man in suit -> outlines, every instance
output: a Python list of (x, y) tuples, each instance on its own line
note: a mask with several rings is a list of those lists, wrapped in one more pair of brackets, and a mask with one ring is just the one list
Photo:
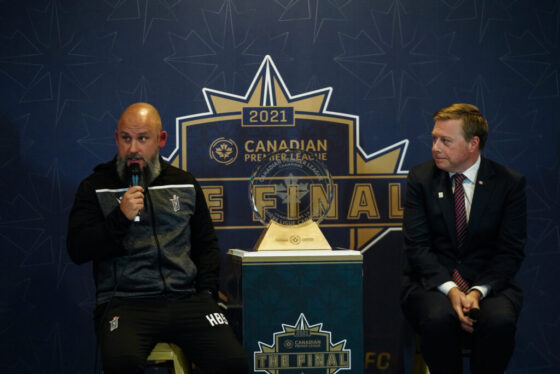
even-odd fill
[[(488, 373), (503, 374), (513, 351), (516, 324), (522, 303), (522, 292), (513, 279), (524, 257), (523, 249), (526, 241), (526, 211), (525, 178), (518, 173), (481, 156), (488, 134), (488, 124), (476, 106), (466, 104), (454, 104), (437, 112), (433, 116), (435, 122), (432, 134), (432, 160), (410, 169), (407, 181), (403, 228), (407, 265), (403, 279), (402, 306), (405, 315), (421, 338), (421, 349), (431, 374), (453, 374), (462, 372), (461, 348), (466, 340), (472, 345), (470, 366), (473, 374)], [(474, 312), (477, 308), (480, 312), (475, 321)]]

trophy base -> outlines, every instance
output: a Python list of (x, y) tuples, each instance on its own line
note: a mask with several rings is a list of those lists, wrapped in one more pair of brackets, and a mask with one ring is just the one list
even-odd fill
[(317, 250), (330, 250), (332, 249), (323, 235), (317, 223), (311, 220), (296, 225), (283, 225), (271, 220), (269, 224), (265, 229), (259, 238), (253, 250), (256, 251), (262, 251)]

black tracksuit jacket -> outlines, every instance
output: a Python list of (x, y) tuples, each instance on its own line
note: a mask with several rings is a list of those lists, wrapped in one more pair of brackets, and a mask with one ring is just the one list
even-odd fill
[(78, 264), (92, 261), (97, 294), (97, 304), (108, 302), (113, 295), (119, 297), (149, 297), (163, 295), (177, 295), (206, 290), (215, 294), (218, 286), (220, 255), (217, 240), (202, 189), (191, 174), (170, 165), (161, 159), (161, 173), (145, 190), (145, 206), (140, 215), (140, 222), (129, 221), (120, 210), (120, 199), (129, 186), (121, 181), (117, 173), (115, 160), (97, 166), (92, 174), (80, 183), (69, 218), (67, 248), (71, 259)]

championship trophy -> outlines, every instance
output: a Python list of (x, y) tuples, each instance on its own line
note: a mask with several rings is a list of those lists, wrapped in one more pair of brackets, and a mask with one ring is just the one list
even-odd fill
[(250, 177), (249, 190), (249, 197), (254, 217), (266, 226), (259, 238), (253, 250), (258, 251), (293, 250), (331, 250), (331, 247), (323, 235), (318, 225), (329, 211), (333, 198), (334, 189), (332, 177), (325, 166), (314, 153), (296, 149), (286, 149), (270, 154), (261, 162)]

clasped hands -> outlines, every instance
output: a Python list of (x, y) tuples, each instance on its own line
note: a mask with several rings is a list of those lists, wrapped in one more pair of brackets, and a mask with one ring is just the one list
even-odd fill
[(453, 308), (457, 314), (460, 322), (461, 328), (468, 333), (472, 333), (474, 330), (474, 321), (466, 315), (471, 309), (479, 309), (479, 302), (482, 296), (479, 290), (474, 289), (470, 290), (467, 294), (463, 293), (459, 288), (455, 287), (449, 291), (448, 296), (449, 299)]
[(125, 193), (122, 197), (120, 204), (120, 209), (125, 216), (130, 220), (133, 220), (144, 207), (144, 189), (140, 186), (131, 186)]

